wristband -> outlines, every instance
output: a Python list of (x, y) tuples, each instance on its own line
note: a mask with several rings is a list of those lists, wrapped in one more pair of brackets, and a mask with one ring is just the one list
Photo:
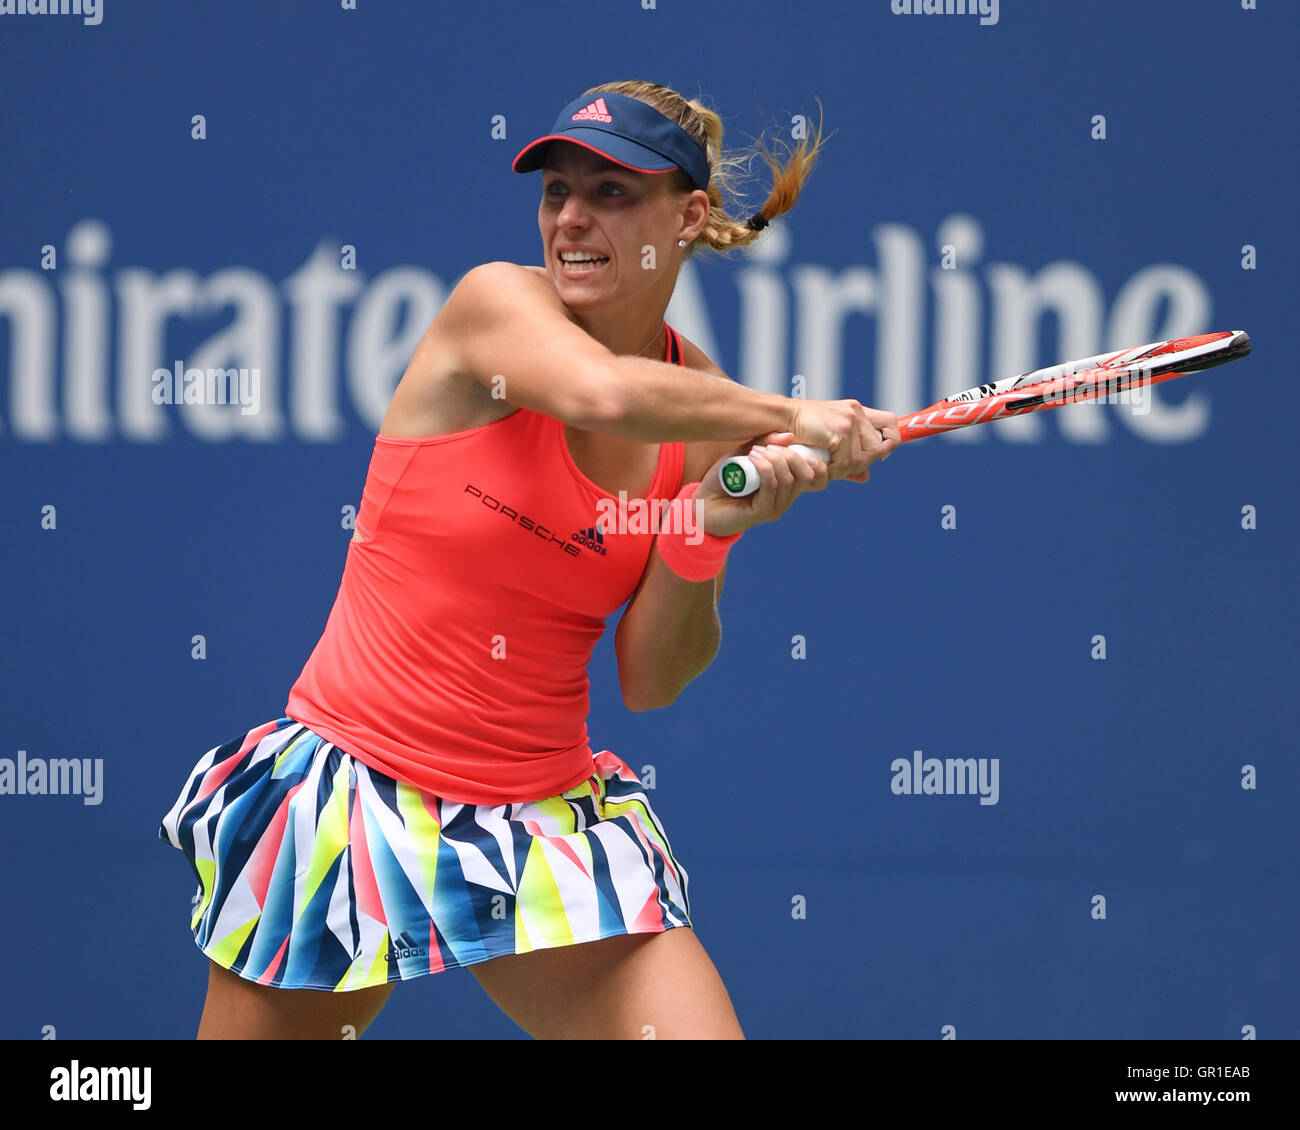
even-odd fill
[[(687, 581), (702, 581), (714, 578), (721, 572), (730, 548), (741, 536), (742, 531), (724, 537), (712, 536), (697, 526), (696, 534), (701, 540), (694, 544), (687, 542), (682, 523), (669, 523), (668, 528), (659, 532), (656, 541), (661, 558), (672, 572)], [(694, 506), (695, 493), (701, 484), (697, 481), (684, 485), (675, 497), (682, 510), (687, 506)]]

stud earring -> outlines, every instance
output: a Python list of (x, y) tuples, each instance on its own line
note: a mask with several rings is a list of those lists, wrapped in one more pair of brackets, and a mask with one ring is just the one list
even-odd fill
[(684, 239), (678, 239), (678, 246), (684, 248), (687, 244)]

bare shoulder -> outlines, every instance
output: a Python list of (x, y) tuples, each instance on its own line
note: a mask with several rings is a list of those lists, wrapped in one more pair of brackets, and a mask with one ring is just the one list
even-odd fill
[(474, 428), (495, 421), (514, 409), (505, 400), (496, 398), (466, 366), (461, 345), (466, 334), (476, 332), (485, 321), (490, 324), (499, 309), (524, 302), (530, 293), (545, 303), (548, 294), (558, 300), (542, 269), (498, 260), (480, 264), (463, 273), (420, 340), (392, 398), (380, 428), (381, 434), (398, 437), (419, 437), (437, 435)]
[(558, 296), (550, 285), (544, 268), (498, 260), (479, 264), (465, 272), (455, 283), (444, 307), (484, 306), (508, 300), (522, 290), (551, 296), (558, 302)]
[[(709, 468), (720, 459), (740, 446), (732, 440), (722, 441), (698, 441), (685, 443), (683, 482), (700, 481)], [(728, 380), (732, 379), (696, 345), (679, 332), (686, 367)]]

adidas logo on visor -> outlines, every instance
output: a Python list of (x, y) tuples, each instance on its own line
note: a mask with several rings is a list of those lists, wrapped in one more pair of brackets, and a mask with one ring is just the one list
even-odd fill
[(591, 120), (606, 123), (612, 123), (612, 116), (609, 112), (603, 96), (572, 115), (571, 120), (576, 121)]

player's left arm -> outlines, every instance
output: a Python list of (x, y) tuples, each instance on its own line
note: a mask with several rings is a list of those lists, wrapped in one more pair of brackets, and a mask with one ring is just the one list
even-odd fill
[[(640, 711), (667, 706), (711, 663), (720, 645), (721, 628), (717, 605), (726, 569), (708, 581), (687, 581), (670, 570), (655, 547), (641, 581), (616, 629), (615, 646), (623, 699), (630, 710)], [(747, 443), (700, 441), (686, 443), (682, 483), (700, 482), (697, 517), (704, 532), (723, 537), (780, 518), (803, 491), (826, 489), (829, 469), (820, 461), (810, 462), (789, 447), (795, 436), (789, 432), (754, 438), (767, 445), (757, 451)], [(760, 478), (760, 489), (745, 498), (729, 498), (717, 480), (720, 461), (746, 449)], [(731, 380), (685, 337), (682, 341), (687, 366)]]
[[(721, 628), (717, 604), (727, 566), (711, 580), (695, 582), (683, 579), (671, 571), (654, 548), (637, 589), (618, 623), (614, 641), (621, 689), (626, 706), (636, 712), (670, 705), (687, 685), (710, 665), (719, 648)], [(682, 484), (699, 481), (714, 464), (735, 449), (734, 441), (686, 443)]]
[[(635, 712), (659, 708), (673, 703), (683, 689), (710, 665), (719, 648), (721, 629), (717, 606), (726, 568), (710, 581), (689, 582), (669, 570), (654, 547), (642, 577), (617, 626), (614, 642), (622, 694), (627, 707)], [(702, 441), (685, 443), (682, 485), (702, 480), (710, 467), (736, 448), (734, 441)], [(693, 343), (681, 337), (686, 365), (724, 379), (731, 379)]]

